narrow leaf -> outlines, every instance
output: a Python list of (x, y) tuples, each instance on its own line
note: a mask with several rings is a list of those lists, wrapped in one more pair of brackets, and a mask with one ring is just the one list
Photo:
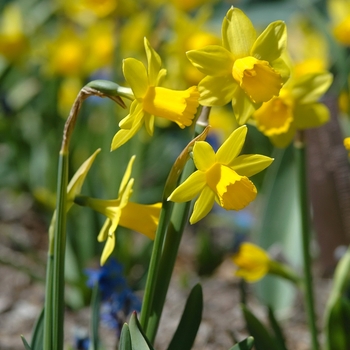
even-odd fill
[(24, 346), (26, 350), (32, 350), (28, 343), (24, 337), (25, 336), (21, 335), (21, 338)]
[(92, 346), (91, 350), (98, 350), (99, 338), (98, 332), (99, 328), (100, 310), (100, 294), (99, 287), (98, 283), (96, 283), (93, 289), (92, 295), (91, 306), (91, 311), (92, 315), (91, 320), (91, 342)]
[(268, 309), (268, 315), (270, 323), (271, 326), (274, 332), (276, 343), (278, 343), (280, 349), (283, 350), (287, 350), (286, 344), (285, 342), (285, 338), (281, 328), (274, 314), (274, 312), (272, 308), (270, 306)]
[(257, 350), (267, 350), (265, 349), (274, 350), (279, 350), (279, 348), (271, 335), (267, 329), (256, 317), (246, 306), (242, 305), (242, 309), (247, 326), (250, 333), (254, 338), (255, 342), (255, 346)]
[(139, 322), (136, 315), (136, 312), (134, 312), (131, 317), (129, 324), (130, 333), (132, 345), (132, 350), (154, 350), (143, 332)]
[(123, 326), (121, 333), (118, 350), (132, 350), (131, 337), (129, 327), (126, 323)]
[(180, 321), (176, 331), (169, 345), (168, 350), (190, 350), (194, 342), (201, 322), (202, 317), (203, 301), (203, 297), (202, 288), (200, 284), (196, 284), (192, 289), (190, 294), (188, 298)]
[(31, 349), (33, 350), (43, 350), (43, 346), (44, 328), (44, 308), (43, 308), (37, 320), (32, 332)]
[(253, 348), (254, 344), (254, 339), (253, 337), (249, 337), (236, 344), (231, 348), (228, 350), (251, 350)]

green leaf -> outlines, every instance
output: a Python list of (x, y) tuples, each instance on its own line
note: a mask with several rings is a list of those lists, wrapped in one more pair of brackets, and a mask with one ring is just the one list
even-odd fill
[(189, 296), (186, 303), (185, 308), (178, 326), (176, 331), (169, 345), (168, 350), (190, 350), (194, 342), (201, 322), (203, 305), (203, 297), (202, 288), (200, 284), (198, 284), (193, 287)]
[(34, 350), (42, 350), (43, 348), (44, 327), (44, 308), (43, 308), (37, 320), (32, 332), (31, 349)]
[(129, 324), (130, 333), (132, 346), (132, 350), (154, 350), (152, 346), (149, 342), (144, 333), (137, 318), (136, 313), (137, 312), (134, 312), (131, 317)]
[(25, 336), (21, 335), (21, 338), (24, 346), (26, 350), (32, 350), (28, 343), (24, 337)]
[(268, 315), (270, 323), (271, 326), (274, 332), (276, 343), (278, 343), (280, 349), (283, 350), (287, 350), (287, 348), (285, 342), (285, 338), (283, 334), (282, 330), (274, 314), (274, 312), (272, 308), (270, 306), (268, 309)]
[(251, 350), (254, 345), (254, 339), (253, 337), (249, 337), (238, 343), (228, 350)]
[(118, 350), (132, 350), (131, 338), (130, 333), (129, 326), (125, 323), (123, 326), (121, 333)]
[(267, 350), (265, 349), (274, 350), (280, 350), (274, 339), (268, 330), (245, 305), (241, 305), (242, 309), (247, 326), (250, 333), (253, 337), (255, 341), (255, 346), (257, 350)]

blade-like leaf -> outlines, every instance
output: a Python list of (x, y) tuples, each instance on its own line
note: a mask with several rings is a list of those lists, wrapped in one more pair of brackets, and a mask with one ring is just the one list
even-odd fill
[[(37, 320), (32, 332), (31, 346), (29, 347), (33, 350), (43, 350), (43, 346), (44, 318), (44, 308), (43, 308)], [(22, 340), (24, 339), (22, 336)]]
[(132, 350), (131, 337), (129, 327), (126, 323), (123, 326), (120, 337), (118, 350)]
[(287, 350), (286, 344), (285, 342), (285, 338), (281, 328), (275, 316), (273, 309), (270, 306), (268, 309), (268, 315), (270, 323), (271, 326), (274, 332), (275, 337), (276, 341), (278, 344), (280, 349), (283, 350)]
[(280, 350), (275, 341), (268, 330), (245, 305), (242, 305), (242, 309), (247, 326), (250, 333), (253, 337), (255, 341), (255, 346), (257, 350), (267, 350), (265, 349), (274, 350)]
[(203, 305), (203, 299), (202, 288), (200, 284), (196, 284), (192, 289), (190, 294), (188, 298), (180, 321), (176, 331), (169, 345), (168, 350), (190, 350), (193, 344), (201, 322)]
[(100, 308), (100, 294), (99, 287), (98, 283), (96, 283), (93, 289), (92, 295), (91, 306), (91, 350), (98, 350), (99, 339), (98, 328), (99, 330)]
[(21, 338), (24, 346), (26, 350), (32, 350), (28, 343), (24, 337), (25, 336), (21, 335)]
[(136, 313), (137, 312), (134, 312), (131, 317), (129, 324), (130, 333), (132, 345), (132, 350), (154, 350), (152, 346), (149, 342), (145, 335), (137, 318)]
[(236, 344), (231, 348), (228, 350), (251, 350), (253, 348), (254, 344), (254, 339), (253, 337), (249, 337)]

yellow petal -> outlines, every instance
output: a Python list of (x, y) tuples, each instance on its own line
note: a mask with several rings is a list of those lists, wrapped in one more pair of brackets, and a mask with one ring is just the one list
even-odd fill
[(156, 86), (157, 84), (158, 74), (160, 70), (161, 66), (161, 59), (157, 52), (152, 48), (149, 42), (145, 37), (144, 40), (144, 45), (146, 53), (148, 64), (148, 70), (149, 84), (152, 85)]
[(170, 120), (177, 123), (182, 128), (191, 125), (199, 104), (198, 100), (199, 98), (199, 93), (196, 87), (194, 86), (184, 91), (176, 91), (161, 87), (156, 87), (150, 86), (143, 100), (143, 108), (147, 113)]
[(111, 234), (110, 236), (109, 234), (103, 250), (100, 261), (100, 265), (103, 266), (109, 257), (112, 253), (114, 249), (115, 245), (115, 234)]
[(210, 144), (204, 141), (197, 141), (194, 146), (193, 149), (193, 158), (195, 165), (197, 169), (204, 172), (210, 168), (214, 163), (216, 158), (215, 153), (213, 149)]
[(209, 213), (213, 206), (215, 201), (215, 194), (210, 188), (206, 186), (202, 191), (200, 195), (195, 203), (194, 207), (193, 212), (190, 218), (190, 223), (193, 224), (197, 222), (203, 218)]
[(272, 163), (274, 159), (263, 155), (255, 154), (248, 155), (242, 155), (236, 158), (230, 163), (230, 167), (238, 174), (242, 176), (250, 177), (260, 172), (266, 168)]
[(108, 236), (109, 229), (111, 225), (111, 220), (108, 218), (107, 218), (104, 223), (101, 229), (97, 238), (98, 242), (102, 242), (106, 240)]
[(146, 94), (149, 83), (148, 82), (148, 78), (146, 69), (143, 64), (143, 63), (133, 58), (128, 58), (123, 60), (123, 73), (126, 80), (130, 86), (136, 98), (139, 99), (143, 97)]
[(239, 88), (238, 84), (236, 83), (231, 74), (230, 75), (220, 76), (208, 76), (201, 80), (198, 86), (198, 89), (200, 93), (200, 104), (207, 106), (223, 106), (230, 102), (232, 99), (236, 89)]
[(234, 95), (232, 99), (232, 105), (234, 114), (237, 121), (239, 125), (244, 125), (258, 107), (258, 105), (253, 102), (242, 89), (238, 86), (239, 87), (235, 90)]
[(281, 21), (276, 21), (270, 24), (259, 36), (255, 42), (252, 48), (251, 55), (255, 57), (260, 60), (265, 60), (269, 62), (273, 61), (281, 56), (283, 52), (286, 48), (286, 40), (287, 36), (285, 23)]
[(210, 45), (198, 50), (188, 51), (186, 54), (188, 58), (195, 67), (201, 72), (206, 75), (217, 76), (230, 75), (234, 61), (232, 55), (228, 50), (221, 46), (215, 45)]
[(177, 202), (187, 202), (191, 200), (197, 196), (200, 191), (202, 191), (206, 184), (206, 174), (200, 171), (196, 171), (190, 175), (187, 179), (176, 188), (168, 198), (167, 200)]
[(150, 205), (146, 205), (128, 202), (122, 211), (120, 220), (119, 225), (140, 233), (143, 234), (153, 240), (155, 238), (155, 234), (158, 224), (161, 207), (161, 203), (158, 203)]
[(320, 97), (327, 91), (333, 80), (333, 75), (327, 72), (328, 73), (311, 73), (298, 78), (297, 82), (293, 85), (292, 92), (294, 98), (299, 104), (304, 103), (308, 103), (317, 102)]
[(124, 144), (136, 134), (136, 133), (141, 127), (144, 121), (143, 117), (143, 113), (141, 110), (142, 115), (136, 118), (135, 119), (131, 129), (122, 129), (120, 130), (114, 135), (111, 146), (111, 151), (112, 151), (118, 148)]
[(282, 148), (284, 148), (288, 146), (292, 141), (296, 132), (296, 128), (294, 123), (292, 123), (289, 129), (284, 133), (278, 135), (274, 135), (270, 137), (269, 138), (272, 143), (275, 147)]
[(124, 118), (119, 122), (119, 127), (123, 129), (131, 129), (132, 126), (135, 121), (135, 119), (141, 112), (142, 114), (142, 105), (136, 100), (134, 100), (131, 104), (130, 109), (130, 113)]
[(134, 183), (134, 179), (132, 177), (127, 184), (123, 193), (121, 193), (119, 208), (122, 209), (126, 206), (132, 193), (132, 188)]
[(216, 154), (216, 158), (219, 163), (226, 165), (230, 165), (233, 161), (240, 153), (244, 144), (248, 128), (244, 125), (234, 130), (228, 138), (221, 146), (218, 150)]
[(227, 49), (233, 54), (235, 59), (244, 57), (249, 55), (254, 42), (256, 38), (256, 33), (254, 27), (249, 19), (241, 10), (237, 8), (231, 7), (223, 21), (222, 26), (222, 32), (223, 46)]
[(289, 99), (281, 97), (276, 97), (265, 103), (252, 115), (256, 121), (258, 129), (268, 137), (272, 136), (286, 133), (289, 129), (294, 120), (294, 116), (292, 102), (287, 100)]
[(145, 126), (147, 133), (151, 136), (153, 136), (154, 130), (154, 125), (155, 119), (154, 115), (150, 115), (149, 113), (144, 113), (144, 118)]
[(295, 124), (297, 129), (307, 129), (321, 126), (322, 125), (329, 121), (330, 117), (330, 112), (328, 108), (324, 104), (318, 103), (309, 103), (311, 104), (302, 105), (295, 107)]
[(350, 151), (350, 137), (346, 137), (343, 141), (344, 146), (347, 151)]
[(232, 261), (237, 265), (239, 269), (237, 270), (236, 275), (241, 277), (250, 282), (254, 282), (262, 278), (268, 273), (269, 269), (269, 263), (270, 259), (268, 255), (264, 250), (257, 246), (250, 243), (246, 242), (241, 244), (238, 252), (232, 257)]
[(119, 189), (119, 197), (124, 192), (127, 185), (129, 181), (131, 174), (134, 161), (136, 157), (137, 156), (133, 155), (130, 160), (128, 164), (122, 179)]
[(232, 72), (234, 79), (239, 83), (241, 87), (251, 99), (254, 103), (265, 102), (278, 95), (283, 83), (281, 75), (272, 68), (267, 61), (262, 61), (250, 56), (235, 61)]

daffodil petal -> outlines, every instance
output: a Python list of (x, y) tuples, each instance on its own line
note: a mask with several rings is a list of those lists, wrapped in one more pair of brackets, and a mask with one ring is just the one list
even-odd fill
[(196, 197), (201, 190), (205, 187), (206, 183), (206, 173), (200, 171), (196, 171), (190, 175), (187, 179), (176, 188), (168, 198), (167, 201), (180, 202), (187, 202), (191, 200)]
[(134, 179), (132, 177), (127, 184), (123, 193), (121, 193), (120, 204), (119, 203), (119, 208), (122, 209), (126, 206), (130, 197), (132, 193), (132, 188), (134, 183)]
[(227, 13), (223, 21), (222, 28), (222, 32), (223, 46), (227, 49), (233, 54), (235, 59), (251, 55), (250, 52), (256, 38), (256, 32), (253, 25), (250, 20), (241, 10), (237, 8), (232, 7)]
[(228, 138), (221, 146), (218, 150), (216, 154), (216, 158), (219, 163), (226, 165), (230, 165), (239, 154), (241, 151), (244, 144), (248, 128), (244, 125), (234, 130)]
[(251, 100), (241, 88), (237, 88), (235, 92), (234, 96), (232, 100), (232, 105), (234, 114), (239, 125), (245, 124), (247, 121), (252, 115), (259, 105), (253, 103)]
[(281, 58), (279, 58), (271, 62), (271, 67), (277, 72), (281, 75), (282, 81), (284, 83), (286, 83), (290, 77), (290, 68), (288, 64)]
[(102, 242), (106, 240), (108, 236), (109, 229), (111, 225), (111, 220), (108, 218), (107, 218), (104, 223), (101, 229), (97, 238), (98, 242)]
[(134, 154), (129, 161), (121, 182), (119, 189), (119, 196), (124, 192), (127, 185), (131, 176), (132, 168), (136, 157)]
[(270, 62), (280, 57), (283, 52), (286, 48), (286, 40), (287, 36), (285, 23), (281, 21), (276, 21), (269, 24), (267, 28), (262, 32), (256, 40), (252, 48), (251, 54), (255, 57), (260, 60), (265, 60)]
[(206, 186), (202, 191), (200, 195), (195, 203), (194, 207), (193, 212), (190, 218), (190, 223), (193, 224), (197, 222), (203, 218), (209, 213), (213, 206), (215, 201), (215, 194), (210, 188)]
[(197, 141), (194, 146), (193, 149), (193, 158), (196, 168), (201, 171), (205, 171), (209, 169), (214, 163), (216, 158), (215, 153), (213, 149), (209, 143), (204, 141)]
[(130, 113), (124, 118), (119, 122), (119, 127), (123, 129), (131, 129), (132, 126), (134, 122), (137, 117), (142, 111), (142, 105), (136, 100), (134, 100), (131, 104), (130, 109)]
[(329, 73), (310, 73), (312, 74), (307, 74), (299, 78), (293, 86), (292, 93), (294, 98), (299, 104), (303, 104), (315, 102), (327, 91), (333, 80), (333, 75)]
[(140, 233), (144, 235), (153, 240), (155, 238), (155, 234), (158, 224), (161, 207), (161, 203), (158, 203), (150, 205), (146, 205), (129, 202), (124, 208), (122, 212), (120, 220), (119, 225)]
[(153, 135), (154, 131), (154, 122), (155, 118), (154, 115), (148, 114), (150, 113), (145, 113), (144, 116), (145, 126), (147, 133), (151, 136)]
[(250, 177), (260, 172), (266, 168), (272, 163), (274, 159), (263, 155), (253, 154), (248, 155), (242, 155), (236, 158), (230, 163), (230, 167), (240, 175), (243, 176)]
[(148, 70), (149, 84), (152, 85), (156, 86), (157, 84), (158, 76), (161, 66), (161, 59), (157, 52), (152, 48), (149, 42), (145, 37), (144, 39), (144, 45), (146, 53), (148, 64)]
[(126, 80), (130, 86), (136, 98), (140, 99), (146, 94), (148, 86), (148, 81), (147, 72), (145, 67), (142, 62), (133, 58), (128, 58), (123, 60), (123, 73)]
[(297, 129), (306, 129), (311, 128), (318, 127), (324, 124), (329, 121), (330, 117), (330, 112), (328, 108), (324, 104), (320, 103), (312, 103), (310, 104), (296, 106), (295, 111), (295, 124)]
[(234, 61), (232, 55), (228, 50), (221, 46), (215, 45), (210, 45), (198, 50), (188, 51), (186, 54), (188, 58), (195, 67), (201, 72), (206, 75), (217, 76), (221, 76), (231, 74), (233, 63)]
[(235, 90), (239, 89), (239, 85), (235, 81), (232, 76), (232, 74), (228, 75), (222, 76), (207, 76), (203, 79), (201, 81), (198, 86), (198, 90), (200, 93), (200, 98), (199, 100), (202, 105), (209, 106), (224, 106), (232, 100)]
[(122, 129), (117, 132), (113, 138), (111, 146), (111, 151), (112, 151), (118, 148), (124, 144), (136, 134), (136, 133), (141, 127), (144, 121), (143, 116), (142, 117), (135, 119), (135, 120), (131, 128), (132, 129)]
[(115, 245), (115, 234), (111, 234), (113, 235), (108, 235), (107, 240), (104, 247), (101, 257), (100, 261), (100, 265), (103, 266), (109, 257), (112, 253), (114, 249)]

